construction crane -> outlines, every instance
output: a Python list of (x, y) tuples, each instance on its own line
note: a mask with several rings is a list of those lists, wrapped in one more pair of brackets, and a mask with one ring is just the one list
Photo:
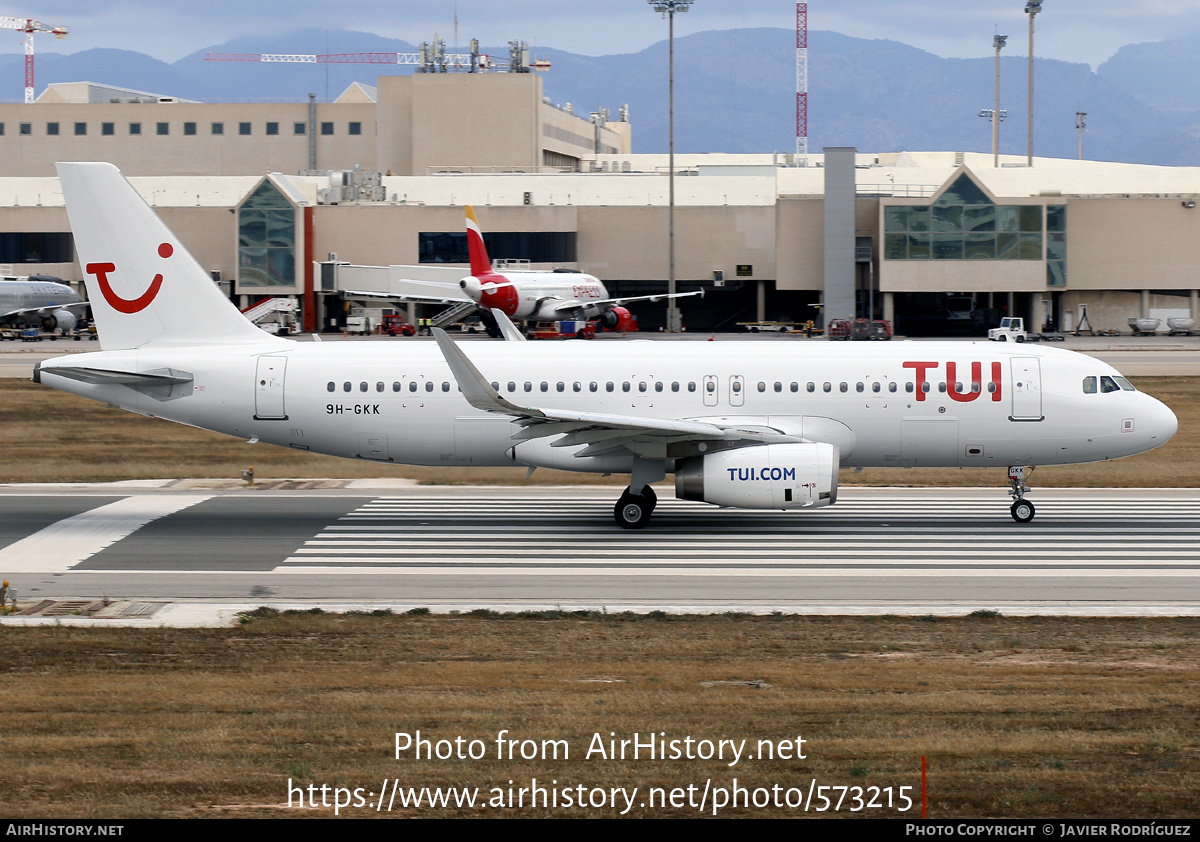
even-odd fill
[(34, 103), (34, 42), (33, 37), (34, 33), (48, 32), (54, 34), (57, 39), (65, 38), (68, 33), (68, 28), (64, 26), (50, 26), (35, 20), (0, 16), (0, 28), (12, 29), (25, 33), (25, 103)]

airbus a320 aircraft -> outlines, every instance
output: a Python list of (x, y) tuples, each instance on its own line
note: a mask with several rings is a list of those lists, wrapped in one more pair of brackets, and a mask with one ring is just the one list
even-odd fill
[(65, 334), (73, 331), (78, 323), (79, 315), (89, 306), (72, 289), (55, 278), (33, 276), (29, 277), (0, 277), (0, 325), (40, 325), (46, 332), (61, 328)]
[[(473, 207), (466, 206), (466, 231), (471, 274), (458, 282), (458, 289), (477, 304), (486, 324), (492, 320), (491, 312), (498, 310), (513, 320), (532, 321), (587, 320), (598, 318), (602, 326), (608, 330), (623, 331), (632, 328), (633, 316), (624, 305), (636, 301), (653, 301), (702, 295), (704, 291), (624, 297), (610, 297), (602, 282), (590, 274), (563, 271), (547, 272), (499, 272), (495, 270), (487, 252)], [(355, 291), (346, 293), (352, 297), (440, 303), (448, 303), (454, 299), (436, 296), (402, 295)], [(453, 285), (430, 281), (413, 281), (421, 286), (453, 288)], [(501, 334), (488, 323), (489, 331), (494, 337)]]
[(757, 509), (816, 509), (836, 502), (839, 467), (994, 466), (1010, 468), (1013, 518), (1024, 523), (1035, 515), (1024, 484), (1025, 467), (1106, 460), (1154, 449), (1171, 438), (1178, 426), (1173, 412), (1100, 361), (1064, 350), (988, 343), (893, 343), (887, 347), (810, 342), (612, 342), (593, 348), (510, 342), (459, 346), (438, 330), (435, 343), (298, 342), (266, 335), (244, 318), (114, 167), (100, 162), (57, 165), (103, 350), (44, 361), (34, 375), (43, 384), (138, 412), (258, 441), (357, 459), (435, 466), (516, 464), (632, 476), (613, 511), (619, 526), (644, 527), (657, 502), (650, 484), (674, 472), (676, 496), (724, 506)]

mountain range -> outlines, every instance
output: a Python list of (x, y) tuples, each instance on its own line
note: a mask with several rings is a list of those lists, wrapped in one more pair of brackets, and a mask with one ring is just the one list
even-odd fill
[[(852, 146), (871, 152), (914, 150), (991, 151), (991, 123), (977, 112), (993, 107), (994, 59), (947, 59), (895, 41), (859, 39), (828, 31), (809, 32), (808, 150), (818, 153), (823, 146)], [(1035, 155), (1070, 158), (1077, 155), (1076, 111), (1086, 111), (1085, 159), (1170, 165), (1200, 165), (1200, 53), (1200, 38), (1182, 38), (1158, 43), (1126, 45), (1094, 72), (1088, 65), (1039, 58), (1035, 61)], [(310, 92), (328, 101), (355, 80), (371, 84), (384, 72), (410, 74), (412, 66), (337, 64), (277, 64), (205, 61), (207, 53), (293, 53), (417, 52), (415, 44), (359, 32), (303, 30), (284, 35), (240, 37), (167, 63), (130, 50), (94, 49), (72, 54), (43, 53), (36, 58), (38, 93), (50, 82), (89, 81), (202, 101), (305, 100)], [(698, 33), (676, 39), (676, 149), (681, 152), (789, 152), (795, 149), (795, 42), (792, 30), (760, 28)], [(594, 57), (539, 47), (534, 58), (551, 61), (543, 93), (556, 104), (570, 103), (581, 116), (605, 106), (614, 120), (622, 103), (630, 106), (635, 152), (667, 151), (667, 42), (634, 53)], [(1000, 152), (1022, 156), (1026, 151), (1028, 58), (1011, 54), (1001, 58), (1001, 109), (1008, 112), (1000, 132)], [(23, 96), (23, 55), (0, 55), (0, 99), (20, 101)], [(507, 57), (507, 46), (483, 51)]]

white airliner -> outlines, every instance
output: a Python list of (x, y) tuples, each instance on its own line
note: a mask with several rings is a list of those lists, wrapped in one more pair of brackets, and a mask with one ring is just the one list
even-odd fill
[(986, 466), (1009, 468), (1014, 520), (1029, 521), (1035, 510), (1024, 495), (1026, 466), (1101, 461), (1143, 452), (1169, 441), (1178, 426), (1171, 409), (1135, 389), (1109, 365), (1065, 350), (981, 342), (889, 343), (624, 341), (594, 347), (516, 342), (457, 345), (439, 330), (436, 343), (296, 342), (266, 335), (244, 318), (114, 167), (98, 162), (57, 165), (103, 350), (43, 361), (34, 374), (40, 383), (141, 413), (285, 447), (375, 461), (437, 466), (516, 465), (632, 475), (613, 512), (617, 523), (629, 529), (644, 526), (656, 504), (651, 484), (674, 472), (677, 497), (756, 510), (818, 508), (836, 502), (839, 467)]
[(77, 325), (79, 316), (87, 309), (88, 303), (84, 301), (68, 286), (56, 279), (33, 276), (29, 277), (0, 277), (0, 325), (40, 325), (46, 332), (61, 329), (65, 334), (73, 331)]
[[(636, 301), (652, 301), (703, 295), (703, 291), (669, 294), (611, 297), (601, 281), (589, 274), (557, 270), (553, 272), (499, 272), (495, 270), (487, 252), (473, 207), (466, 206), (466, 231), (471, 274), (458, 282), (458, 289), (478, 305), (486, 324), (491, 320), (490, 312), (498, 310), (513, 320), (530, 321), (587, 320), (598, 318), (602, 326), (609, 330), (624, 331), (633, 328), (633, 316), (624, 305)], [(404, 295), (353, 291), (346, 294), (356, 297), (439, 303), (449, 303), (454, 299), (436, 296)], [(412, 281), (422, 286), (452, 288), (453, 285), (430, 281)], [(489, 323), (489, 330), (494, 335), (500, 335)]]

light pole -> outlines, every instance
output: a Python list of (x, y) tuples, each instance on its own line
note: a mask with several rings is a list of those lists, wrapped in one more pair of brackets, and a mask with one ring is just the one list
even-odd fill
[(1079, 133), (1078, 148), (1078, 159), (1083, 161), (1083, 151), (1082, 147), (1083, 139), (1083, 134), (1086, 130), (1086, 120), (1087, 112), (1076, 111), (1076, 127)]
[(1006, 45), (1007, 36), (996, 34), (994, 38), (995, 59), (994, 106), (992, 113), (992, 147), (994, 162), (994, 167), (999, 167), (998, 156), (998, 141), (999, 123), (1001, 118), (999, 106), (1000, 96), (1000, 51)]
[[(676, 292), (675, 239), (674, 212), (675, 204), (674, 123), (674, 75), (673, 71), (674, 57), (673, 38), (675, 13), (686, 13), (694, 0), (648, 0), (653, 9), (669, 19), (669, 238), (669, 275), (668, 294), (674, 296)], [(680, 320), (675, 298), (671, 296), (668, 300), (667, 319), (667, 332), (677, 332), (680, 327)]]
[(1034, 71), (1034, 18), (1041, 10), (1043, 0), (1027, 0), (1024, 11), (1029, 15), (1029, 44), (1028, 95), (1028, 124), (1027, 129), (1028, 135), (1027, 166), (1033, 166), (1033, 111)]

